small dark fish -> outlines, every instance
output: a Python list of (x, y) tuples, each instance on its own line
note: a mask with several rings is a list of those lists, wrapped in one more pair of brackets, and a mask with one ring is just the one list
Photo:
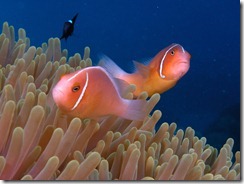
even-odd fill
[(66, 41), (68, 37), (71, 36), (74, 30), (74, 26), (76, 19), (78, 15), (78, 13), (70, 20), (68, 20), (68, 21), (64, 23), (63, 30), (63, 34), (60, 38), (60, 40), (64, 38), (65, 38)]

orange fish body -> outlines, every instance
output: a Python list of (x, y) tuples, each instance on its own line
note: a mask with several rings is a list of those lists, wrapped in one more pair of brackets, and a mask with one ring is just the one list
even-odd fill
[(105, 56), (99, 64), (107, 70), (115, 77), (125, 81), (130, 84), (136, 84), (136, 91), (133, 93), (136, 98), (142, 91), (147, 91), (148, 95), (151, 96), (155, 93), (162, 93), (168, 90), (173, 87), (182, 76), (189, 70), (190, 64), (190, 54), (186, 51), (184, 49), (181, 45), (177, 44), (171, 44), (171, 45), (162, 50), (152, 59), (148, 65), (140, 64), (142, 63), (134, 62), (136, 67), (136, 71), (131, 74), (125, 72), (116, 65), (113, 61), (106, 57)]
[(136, 91), (137, 93), (134, 95), (137, 96), (143, 91), (147, 91), (148, 95), (151, 96), (156, 93), (162, 94), (163, 93), (173, 87), (174, 87), (177, 81), (178, 80), (164, 80), (158, 77), (158, 74), (156, 77), (155, 74), (154, 72), (149, 78), (142, 83), (142, 86), (140, 90)]
[(76, 72), (68, 74), (62, 77), (58, 83), (57, 83), (52, 92), (54, 100), (58, 107), (64, 112), (72, 116), (82, 118), (91, 118), (96, 119), (104, 116), (111, 115), (116, 115), (122, 117), (126, 119), (135, 120), (142, 120), (145, 118), (146, 100), (133, 100), (123, 99), (120, 95), (119, 86), (107, 72), (103, 68), (99, 67), (90, 67), (76, 71)]

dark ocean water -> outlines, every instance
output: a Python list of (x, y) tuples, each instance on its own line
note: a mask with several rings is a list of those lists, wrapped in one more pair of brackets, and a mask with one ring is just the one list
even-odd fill
[(91, 57), (94, 63), (98, 63), (98, 56), (101, 52), (107, 55), (126, 71), (132, 71), (132, 60), (142, 61), (153, 56), (159, 51), (172, 43), (180, 43), (191, 55), (191, 66), (189, 71), (178, 83), (174, 88), (161, 95), (161, 102), (155, 107), (163, 112), (163, 116), (160, 122), (176, 122), (179, 128), (185, 129), (188, 125), (194, 128), (198, 136), (205, 136), (210, 144), (218, 148), (223, 145), (228, 137), (233, 137), (235, 141), (235, 150), (240, 150), (240, 2), (232, 0), (213, 0), (209, 1), (203, 0), (94, 0), (66, 1), (62, 0), (56, 1), (39, 1), (28, 0), (24, 1), (2, 1), (0, 9), (0, 23), (7, 21), (17, 29), (24, 28), (31, 41), (31, 45), (39, 46), (51, 37), (60, 37), (62, 33), (63, 23), (78, 13), (74, 34), (67, 42), (62, 41), (62, 47), (68, 49), (70, 56), (77, 52), (82, 53), (85, 46), (89, 46), (91, 50)]

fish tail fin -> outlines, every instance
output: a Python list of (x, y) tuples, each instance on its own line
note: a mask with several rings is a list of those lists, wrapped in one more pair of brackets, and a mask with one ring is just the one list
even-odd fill
[(143, 121), (147, 115), (146, 110), (147, 101), (145, 100), (131, 100), (123, 99), (126, 104), (124, 110), (120, 110), (120, 116), (126, 119), (130, 120)]
[(100, 55), (100, 60), (98, 64), (98, 65), (102, 67), (107, 71), (114, 77), (117, 78), (122, 78), (120, 77), (127, 74), (127, 73), (121, 69), (118, 65), (107, 56), (105, 55)]

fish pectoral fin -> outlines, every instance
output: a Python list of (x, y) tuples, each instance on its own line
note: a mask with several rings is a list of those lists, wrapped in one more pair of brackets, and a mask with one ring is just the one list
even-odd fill
[(118, 88), (118, 93), (119, 91), (120, 96), (124, 96), (124, 94), (130, 85), (129, 83), (124, 80), (116, 78), (113, 78), (113, 79), (116, 84)]
[(147, 78), (149, 75), (149, 71), (150, 73), (149, 67), (136, 61), (133, 61), (134, 64), (136, 69), (137, 69), (137, 70), (143, 77)]

